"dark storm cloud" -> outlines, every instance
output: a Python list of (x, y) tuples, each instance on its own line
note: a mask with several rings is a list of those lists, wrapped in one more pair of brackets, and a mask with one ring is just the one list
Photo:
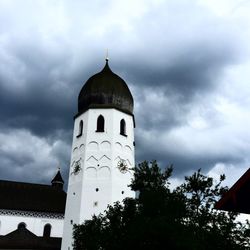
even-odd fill
[(57, 138), (51, 143), (45, 139), (32, 135), (28, 130), (16, 129), (9, 129), (1, 132), (0, 135), (0, 157), (1, 161), (0, 168), (0, 179), (6, 179), (19, 181), (34, 182), (49, 184), (49, 182), (54, 176), (58, 167), (61, 167), (63, 176), (65, 179), (66, 184), (67, 182), (70, 150), (70, 146), (64, 141)]
[[(153, 140), (148, 144), (147, 142), (146, 144), (140, 143), (142, 138), (139, 137), (137, 141), (138, 141), (137, 146), (137, 159), (138, 163), (144, 161), (144, 160), (151, 161), (156, 159), (160, 166), (164, 168), (173, 164), (174, 170), (174, 175), (181, 176), (190, 172), (191, 171), (195, 171), (201, 168), (202, 170), (206, 172), (218, 163), (229, 164), (227, 163), (234, 164), (240, 164), (244, 161), (242, 156), (232, 155), (228, 153), (228, 154), (218, 156), (213, 154), (209, 155), (204, 154), (200, 156), (194, 155), (195, 154), (190, 154), (181, 148), (179, 148), (179, 152), (172, 152), (167, 148), (162, 148), (162, 146), (157, 144), (158, 140)], [(165, 143), (171, 146), (172, 143), (174, 143), (173, 141), (165, 142)]]
[[(32, 10), (39, 8), (31, 2), (25, 6), (18, 4), (8, 6), (0, 12), (0, 21), (5, 24), (0, 30), (0, 128), (3, 134), (8, 130), (6, 138), (19, 145), (27, 137), (27, 144), (35, 144), (36, 152), (40, 146), (45, 148), (41, 155), (49, 160), (36, 159), (35, 154), (28, 153), (34, 149), (27, 147), (22, 151), (8, 149), (0, 151), (0, 171), (9, 176), (15, 172), (15, 177), (24, 178), (28, 173), (20, 170), (29, 169), (29, 179), (38, 171), (41, 175), (40, 180), (50, 179), (53, 174), (49, 169), (60, 163), (65, 177), (67, 176), (72, 136), (73, 117), (77, 110), (77, 97), (83, 83), (92, 75), (100, 71), (104, 65), (104, 49), (110, 47), (110, 68), (125, 80), (132, 91), (135, 101), (136, 135), (136, 145), (137, 161), (157, 159), (163, 164), (174, 163), (177, 174), (201, 167), (207, 169), (219, 162), (240, 162), (243, 156), (228, 150), (219, 156), (210, 148), (208, 153), (202, 152), (202, 156), (181, 148), (172, 149), (164, 144), (175, 144), (174, 140), (166, 142), (163, 136), (186, 125), (189, 113), (215, 93), (220, 85), (225, 68), (240, 62), (244, 51), (242, 41), (242, 36), (234, 25), (216, 16), (195, 2), (185, 1), (168, 2), (160, 4), (151, 4), (145, 11), (135, 6), (126, 14), (135, 13), (130, 19), (122, 15), (123, 8), (112, 2), (106, 5), (102, 1), (63, 3), (59, 9), (48, 1), (45, 5), (40, 5), (41, 11), (48, 19), (37, 16)], [(206, 109), (208, 120), (217, 119), (216, 111)], [(16, 143), (12, 136), (12, 131), (20, 130)], [(6, 165), (16, 166), (11, 170), (4, 170)], [(48, 173), (42, 172), (43, 164)], [(181, 154), (177, 150), (184, 150)], [(26, 12), (31, 14), (26, 16)]]
[[(76, 88), (76, 84), (69, 81), (63, 72), (66, 70), (68, 65), (62, 65), (60, 59), (53, 65), (48, 61), (51, 59), (41, 55), (37, 56), (27, 52), (26, 56), (29, 57), (29, 61), (25, 60), (26, 58), (16, 56), (16, 60), (20, 61), (21, 67), (25, 68), (24, 73), (20, 74), (17, 69), (13, 68), (12, 72), (4, 72), (12, 77), (8, 79), (3, 75), (1, 76), (0, 85), (0, 111), (1, 127), (28, 128), (35, 133), (39, 135), (48, 135), (56, 129), (69, 129), (72, 122), (73, 111), (75, 108), (76, 104), (74, 100), (76, 100), (74, 88)], [(44, 63), (36, 65), (40, 60)], [(43, 68), (43, 64), (47, 66)], [(62, 68), (57, 69), (58, 66)], [(31, 62), (36, 61), (36, 63)]]
[[(242, 164), (246, 164), (246, 160), (244, 156), (247, 154), (247, 150), (244, 150), (237, 145), (233, 145), (231, 140), (228, 138), (228, 146), (224, 145), (223, 141), (219, 142), (214, 140), (215, 136), (211, 133), (209, 138), (205, 140), (199, 134), (193, 133), (193, 134), (187, 131), (183, 138), (178, 138), (175, 136), (169, 136), (169, 133), (163, 130), (155, 129), (151, 131), (138, 132), (136, 138), (136, 149), (137, 163), (145, 160), (149, 161), (156, 160), (163, 169), (173, 163), (175, 176), (180, 176), (199, 169), (200, 167), (203, 171), (207, 172), (214, 166), (219, 163), (222, 164), (230, 164), (234, 165)], [(224, 137), (229, 137), (225, 133)]]
[[(226, 68), (232, 65), (239, 63), (244, 57), (242, 47), (241, 35), (237, 36), (239, 32), (229, 23), (227, 24), (220, 19), (213, 16), (205, 10), (196, 6), (190, 6), (190, 2), (184, 1), (181, 9), (175, 9), (177, 5), (171, 4), (167, 10), (167, 14), (163, 11), (150, 10), (150, 16), (146, 15), (143, 21), (143, 25), (139, 24), (140, 28), (136, 34), (136, 38), (129, 51), (117, 51), (115, 56), (120, 59), (114, 66), (116, 70), (126, 77), (126, 80), (132, 88), (136, 105), (135, 111), (137, 123), (137, 128), (149, 131), (166, 130), (186, 123), (186, 116), (198, 102), (202, 102), (202, 96), (206, 96), (214, 94), (220, 86), (220, 81)], [(166, 24), (161, 20), (169, 20)], [(170, 12), (173, 7), (176, 12)], [(139, 39), (142, 43), (137, 43)], [(149, 153), (145, 151), (145, 156)]]
[[(185, 42), (181, 48), (169, 44), (169, 42), (157, 45), (157, 41), (153, 44), (148, 42), (148, 47), (149, 51), (144, 50), (143, 53), (139, 50), (138, 54), (134, 55), (128, 55), (129, 60), (122, 59), (123, 64), (120, 68), (124, 67), (128, 81), (132, 83), (140, 90), (147, 88), (149, 92), (153, 89), (159, 90), (164, 92), (166, 96), (174, 94), (178, 96), (180, 102), (189, 102), (197, 93), (202, 94), (206, 91), (210, 92), (215, 88), (218, 83), (218, 78), (220, 78), (223, 70), (228, 66), (239, 62), (241, 59), (240, 47), (241, 45), (240, 41), (231, 40), (231, 35), (227, 34), (225, 38), (225, 33), (219, 34), (210, 34), (213, 38), (209, 37), (206, 39), (199, 40), (198, 33), (193, 39), (193, 43), (186, 45)], [(150, 47), (157, 46), (157, 50), (150, 52)], [(138, 55), (143, 54), (138, 59)], [(185, 41), (185, 37), (181, 38)]]
[[(157, 107), (147, 102), (147, 94), (153, 90), (165, 94), (166, 100), (171, 95), (171, 102), (175, 101), (175, 105), (168, 106), (168, 115), (164, 117), (165, 108), (158, 111), (159, 115), (158, 119), (146, 121), (143, 111), (141, 117), (143, 122), (137, 124), (153, 129), (154, 125), (159, 126), (178, 123), (182, 121), (181, 115), (186, 112), (186, 106), (196, 94), (213, 88), (216, 83), (216, 78), (224, 67), (235, 59), (235, 55), (237, 51), (237, 46), (231, 42), (231, 35), (228, 31), (229, 27), (225, 26), (211, 30), (210, 25), (216, 25), (219, 21), (214, 21), (205, 11), (196, 5), (192, 6), (184, 1), (181, 9), (177, 13), (171, 12), (172, 8), (176, 11), (176, 5), (172, 4), (167, 5), (167, 13), (156, 8), (147, 13), (140, 22), (135, 22), (136, 34), (140, 41), (145, 41), (141, 47), (136, 43), (130, 45), (126, 44), (122, 50), (115, 49), (112, 54), (119, 59), (114, 62), (114, 69), (124, 73), (126, 81), (133, 83), (137, 94), (144, 88), (142, 99), (135, 96), (136, 102), (143, 102), (142, 106), (155, 113)], [(32, 37), (27, 37), (27, 34), (14, 33), (11, 38), (18, 42), (8, 44), (4, 48), (12, 59), (6, 63), (5, 71), (1, 72), (0, 85), (1, 89), (0, 96), (0, 111), (2, 123), (1, 127), (27, 128), (39, 135), (48, 136), (59, 130), (67, 130), (72, 128), (72, 114), (76, 113), (77, 104), (76, 100), (81, 85), (92, 74), (99, 71), (102, 67), (97, 67), (97, 52), (93, 50), (92, 52), (81, 50), (82, 54), (92, 58), (86, 63), (86, 58), (80, 60), (73, 48), (65, 49), (72, 44), (64, 37), (52, 42), (46, 41), (43, 36), (32, 27)], [(185, 20), (190, 14), (187, 9), (194, 13), (203, 11), (193, 19)], [(186, 21), (183, 35), (179, 30), (183, 25), (184, 20)], [(112, 35), (117, 30), (113, 27), (107, 34)], [(171, 22), (166, 24), (162, 21), (168, 18)], [(117, 37), (117, 42), (122, 41), (124, 37)], [(205, 23), (197, 25), (198, 20)], [(151, 16), (155, 16), (152, 23)], [(76, 61), (84, 66), (77, 65)], [(94, 48), (98, 45), (93, 43)], [(122, 56), (124, 52), (127, 56)], [(165, 107), (164, 102), (161, 107)], [(205, 29), (206, 24), (209, 28)], [(141, 113), (139, 109), (137, 113)]]
[(50, 137), (59, 130), (66, 130), (72, 129), (73, 116), (77, 113), (77, 100), (78, 94), (83, 84), (91, 74), (95, 73), (93, 66), (97, 60), (93, 60), (87, 65), (79, 60), (79, 64), (75, 66), (73, 55), (69, 51), (65, 51), (63, 46), (58, 52), (57, 44), (51, 48), (48, 48), (40, 41), (33, 40), (29, 42), (22, 41), (18, 44), (9, 45), (6, 49), (7, 60), (2, 59), (2, 65), (6, 65), (0, 71), (0, 116), (1, 122), (0, 127), (5, 128), (25, 128), (40, 136), (45, 136)]

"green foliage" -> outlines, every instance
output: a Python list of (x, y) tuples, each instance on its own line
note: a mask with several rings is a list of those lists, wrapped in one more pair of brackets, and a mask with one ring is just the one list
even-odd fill
[(171, 176), (173, 168), (171, 166), (163, 171), (159, 168), (156, 161), (151, 162), (153, 163), (143, 162), (134, 169), (134, 178), (130, 186), (132, 190), (138, 192), (138, 198), (134, 199), (130, 198), (125, 199), (122, 203), (116, 202), (113, 206), (109, 206), (106, 211), (98, 216), (93, 216), (92, 220), (86, 221), (83, 225), (74, 225), (74, 249), (81, 250), (126, 250), (130, 249), (145, 250), (161, 250), (165, 249), (176, 250), (190, 250), (243, 249), (249, 249), (250, 245), (249, 239), (250, 233), (249, 223), (243, 224), (235, 221), (237, 214), (220, 211), (213, 209), (214, 204), (226, 190), (220, 185), (226, 176), (222, 175), (219, 182), (215, 184), (213, 179), (202, 174), (200, 169), (191, 176), (185, 178), (184, 183), (172, 191), (169, 187), (169, 179)]

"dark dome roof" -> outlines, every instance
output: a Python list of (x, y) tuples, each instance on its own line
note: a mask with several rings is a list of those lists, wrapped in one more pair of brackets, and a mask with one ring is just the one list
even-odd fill
[(127, 85), (124, 80), (110, 70), (108, 63), (108, 60), (106, 60), (106, 64), (102, 71), (90, 77), (82, 88), (79, 94), (78, 99), (78, 112), (81, 113), (85, 111), (90, 108), (116, 108), (129, 114), (133, 114), (133, 98), (131, 93)]

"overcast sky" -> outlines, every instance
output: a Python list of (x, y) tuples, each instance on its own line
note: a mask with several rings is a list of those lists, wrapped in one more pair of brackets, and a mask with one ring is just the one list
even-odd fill
[(215, 177), (222, 173), (226, 173), (227, 179), (226, 184), (231, 185), (250, 167), (250, 1), (246, 0), (120, 0), (106, 1), (102, 0), (80, 1), (40, 0), (0, 0), (0, 179), (4, 179), (43, 183), (49, 183), (60, 164), (65, 179), (67, 179), (72, 139), (73, 117), (77, 111), (77, 97), (81, 88), (88, 78), (102, 69), (105, 62), (106, 49), (109, 48), (110, 68), (126, 81), (134, 97), (136, 126), (136, 161), (157, 159), (163, 168), (173, 162), (176, 184), (185, 176), (200, 168)]

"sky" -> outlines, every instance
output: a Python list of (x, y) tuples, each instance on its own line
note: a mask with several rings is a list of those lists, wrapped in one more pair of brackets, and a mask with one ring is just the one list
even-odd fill
[(49, 184), (59, 165), (66, 181), (70, 162), (73, 122), (73, 117), (77, 112), (77, 98), (80, 90), (89, 77), (98, 72), (104, 67), (106, 50), (109, 50), (109, 64), (112, 70), (126, 81), (133, 95), (135, 104), (134, 112), (136, 121), (135, 137), (136, 145), (136, 162), (156, 159), (163, 168), (173, 163), (174, 169), (173, 183), (177, 184), (183, 182), (183, 177), (201, 168), (204, 173), (216, 178), (224, 172), (227, 177), (225, 184), (231, 186), (250, 166), (250, 0), (107, 0), (75, 1), (59, 0), (0, 0), (0, 179)]

